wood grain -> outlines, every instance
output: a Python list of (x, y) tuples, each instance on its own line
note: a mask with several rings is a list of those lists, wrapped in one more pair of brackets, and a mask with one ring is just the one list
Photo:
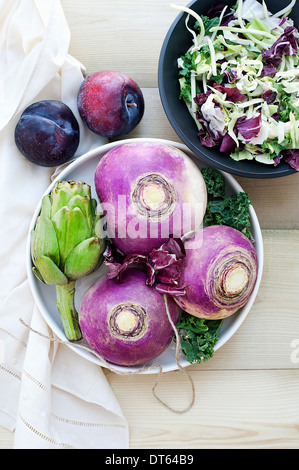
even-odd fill
[(157, 69), (161, 46), (168, 29), (178, 12), (170, 7), (171, 2), (158, 0), (145, 1), (135, 0), (113, 0), (105, 1), (91, 0), (84, 2), (77, 0), (61, 0), (71, 33), (70, 53), (85, 65), (88, 74), (99, 70), (117, 70), (126, 73), (139, 83), (140, 87), (157, 87)]
[[(154, 376), (138, 377), (122, 377), (121, 385), (115, 375), (109, 373), (109, 380), (116, 393), (124, 413), (129, 420), (131, 432), (130, 441), (130, 448), (170, 449), (257, 448), (299, 448), (299, 434), (298, 371), (265, 370), (259, 371), (212, 371), (200, 370), (191, 372), (196, 390), (195, 406), (187, 414), (179, 415), (164, 408), (151, 393), (155, 380)], [(169, 405), (179, 410), (189, 404), (190, 394), (189, 384), (179, 372), (171, 372), (166, 379), (162, 378), (157, 390), (160, 397)]]

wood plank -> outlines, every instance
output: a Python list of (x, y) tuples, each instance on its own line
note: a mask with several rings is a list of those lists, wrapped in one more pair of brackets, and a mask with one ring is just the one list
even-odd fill
[(160, 52), (164, 38), (173, 20), (177, 16), (178, 12), (170, 7), (170, 2), (161, 2), (161, 0), (142, 1), (138, 0), (89, 0), (87, 4), (79, 0), (62, 0), (62, 5), (71, 33), (70, 53), (85, 65), (88, 74), (99, 70), (114, 70), (121, 71), (127, 74), (143, 87), (157, 87), (157, 69)]
[[(299, 407), (298, 396), (299, 370), (287, 371), (268, 370), (258, 371), (241, 371), (191, 371), (196, 390), (196, 397), (194, 405), (187, 413), (180, 415), (172, 412), (163, 407), (152, 394), (152, 388), (156, 380), (155, 376), (142, 376), (121, 377), (109, 372), (109, 380), (118, 398), (123, 411), (130, 423), (130, 448), (163, 449), (265, 448), (269, 449), (282, 448), (299, 448)], [(169, 405), (178, 410), (183, 409), (190, 401), (190, 386), (179, 372), (172, 372), (163, 377), (157, 388), (158, 395)]]

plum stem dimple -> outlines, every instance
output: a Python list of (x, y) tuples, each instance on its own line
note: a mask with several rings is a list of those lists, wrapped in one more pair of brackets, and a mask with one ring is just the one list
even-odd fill
[(127, 106), (132, 106), (137, 107), (137, 104), (135, 102), (131, 103), (132, 102), (127, 102)]

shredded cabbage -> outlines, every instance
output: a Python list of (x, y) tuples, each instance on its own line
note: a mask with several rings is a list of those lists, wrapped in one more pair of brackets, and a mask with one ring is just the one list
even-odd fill
[[(211, 16), (199, 15), (188, 7), (171, 5), (175, 8), (186, 13), (186, 26), (192, 37), (192, 44), (185, 54), (178, 59), (180, 94), (180, 98), (184, 100), (198, 128), (201, 144), (209, 146), (221, 146), (233, 160), (254, 159), (262, 163), (276, 165), (283, 159), (284, 152), (299, 152), (299, 34), (291, 19), (287, 17), (297, 1), (292, 0), (287, 7), (274, 14), (269, 11), (264, 0), (260, 3), (256, 0), (238, 0), (233, 8), (226, 6), (221, 8), (215, 17)], [(196, 20), (192, 28), (188, 25), (191, 15)], [(292, 155), (292, 166), (299, 155)], [(237, 129), (243, 129), (244, 137)]]

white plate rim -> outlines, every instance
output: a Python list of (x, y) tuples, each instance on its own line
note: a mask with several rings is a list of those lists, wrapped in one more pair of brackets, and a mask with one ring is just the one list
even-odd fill
[[(32, 271), (31, 248), (31, 233), (35, 225), (36, 220), (41, 208), (42, 198), (52, 190), (57, 181), (67, 179), (67, 175), (90, 159), (94, 158), (99, 153), (104, 153), (117, 146), (127, 143), (141, 143), (143, 142), (167, 144), (176, 147), (184, 152), (196, 162), (198, 159), (184, 144), (175, 141), (155, 138), (133, 138), (129, 139), (117, 140), (94, 148), (77, 158), (59, 173), (49, 186), (41, 197), (32, 217), (27, 237), (26, 256), (26, 265), (29, 284), (36, 304), (45, 321), (56, 336), (58, 340), (64, 342), (73, 350), (78, 354), (101, 367), (109, 367), (103, 363), (95, 355), (79, 347), (74, 343), (68, 342), (65, 336), (46, 310), (42, 300), (36, 287), (36, 279)], [(252, 295), (246, 304), (241, 310), (229, 331), (220, 338), (214, 348), (214, 352), (220, 349), (236, 332), (244, 321), (250, 311), (255, 300), (260, 286), (263, 270), (264, 256), (263, 241), (261, 229), (257, 215), (252, 205), (250, 205), (250, 215), (252, 224), (258, 236), (256, 239), (259, 247), (258, 258), (259, 265), (257, 279)], [(112, 364), (109, 368), (112, 372), (128, 373), (153, 374), (160, 372), (160, 368), (152, 366), (151, 368), (128, 367), (116, 366)], [(217, 170), (223, 175), (225, 179), (236, 193), (245, 191), (232, 175), (221, 170)], [(162, 373), (178, 370), (179, 366), (176, 363), (173, 367), (162, 367)], [(181, 367), (186, 367), (191, 365), (181, 354), (179, 362)], [(202, 161), (203, 168), (208, 166)]]

